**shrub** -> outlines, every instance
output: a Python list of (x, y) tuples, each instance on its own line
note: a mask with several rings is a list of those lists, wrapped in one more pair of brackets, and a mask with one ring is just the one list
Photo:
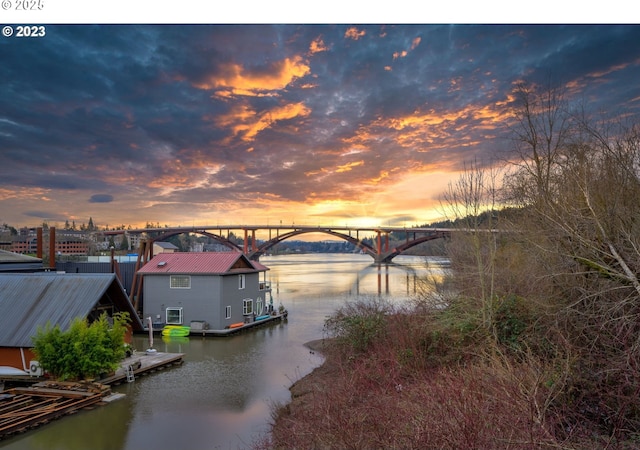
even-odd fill
[(514, 295), (510, 295), (503, 299), (496, 299), (495, 313), (493, 317), (494, 325), (494, 332), (499, 343), (513, 350), (520, 350), (522, 346), (521, 337), (523, 333), (532, 322), (529, 312), (523, 299)]
[(94, 378), (103, 373), (114, 371), (125, 355), (124, 338), (127, 326), (130, 319), (128, 313), (116, 313), (113, 317), (113, 322), (111, 326), (108, 315), (104, 312), (97, 320), (90, 324), (85, 320), (78, 318), (73, 320), (68, 330), (63, 332), (57, 324), (54, 328), (49, 322), (45, 327), (40, 327), (33, 338), (34, 346), (33, 350), (43, 368), (51, 375), (57, 379), (63, 380), (89, 378)]
[(386, 329), (386, 316), (393, 310), (389, 304), (379, 299), (361, 299), (354, 302), (348, 303), (337, 311), (325, 321), (325, 332), (331, 337), (335, 338), (338, 345), (345, 349), (360, 353), (366, 351), (373, 342), (384, 337)]

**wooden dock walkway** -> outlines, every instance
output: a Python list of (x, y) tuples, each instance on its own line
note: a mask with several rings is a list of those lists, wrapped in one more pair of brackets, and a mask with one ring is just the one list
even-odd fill
[(132, 356), (125, 359), (114, 373), (98, 380), (101, 384), (117, 385), (123, 382), (130, 382), (139, 376), (147, 375), (170, 367), (183, 364), (184, 353), (144, 352), (135, 352)]

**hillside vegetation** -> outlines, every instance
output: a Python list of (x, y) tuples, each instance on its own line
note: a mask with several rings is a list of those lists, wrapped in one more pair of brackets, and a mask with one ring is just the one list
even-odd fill
[(640, 445), (640, 284), (640, 128), (592, 120), (572, 112), (558, 90), (536, 91), (525, 85), (519, 87), (519, 109), (514, 112), (514, 156), (499, 172), (494, 165), (470, 164), (458, 182), (449, 186), (443, 205), (464, 233), (456, 233), (445, 247), (451, 262), (451, 276), (444, 282), (425, 280), (424, 292), (411, 308), (398, 309), (378, 300), (365, 299), (346, 305), (326, 320), (325, 364), (293, 386), (291, 404), (274, 406), (272, 434), (256, 447), (284, 449), (419, 449), (636, 448)]

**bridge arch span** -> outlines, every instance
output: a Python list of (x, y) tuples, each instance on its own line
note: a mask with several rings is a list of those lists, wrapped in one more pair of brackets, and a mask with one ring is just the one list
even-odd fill
[(394, 257), (413, 247), (425, 242), (433, 240), (442, 238), (446, 238), (450, 236), (449, 232), (444, 231), (440, 231), (425, 236), (419, 237), (407, 242), (404, 244), (396, 247), (390, 251), (376, 256), (376, 262), (386, 263), (390, 262)]
[[(161, 240), (184, 233), (192, 233), (207, 236), (230, 249), (245, 254), (249, 259), (257, 260), (272, 247), (285, 240), (302, 234), (313, 233), (321, 233), (333, 236), (351, 243), (373, 258), (376, 263), (388, 263), (395, 257), (412, 247), (431, 240), (450, 237), (453, 229), (423, 228), (400, 228), (386, 227), (379, 228), (319, 227), (300, 227), (290, 228), (286, 226), (223, 226), (195, 227), (181, 227), (170, 229), (141, 229), (127, 232), (132, 233), (145, 233), (149, 235), (148, 243)], [(219, 234), (215, 234), (208, 230), (217, 230), (221, 232), (226, 229), (229, 233), (229, 230), (244, 230), (244, 241), (242, 247)], [(406, 242), (389, 250), (388, 234), (398, 231), (406, 234)], [(351, 231), (377, 233), (377, 246), (368, 244), (357, 237), (351, 235)], [(269, 240), (264, 242), (259, 246), (255, 236), (256, 230), (269, 230)], [(286, 231), (271, 239), (271, 230)], [(384, 233), (386, 242), (383, 246), (381, 238)], [(126, 233), (122, 231), (112, 233)], [(247, 235), (250, 231), (252, 236)], [(413, 236), (410, 241), (409, 235)], [(152, 234), (157, 234), (154, 238)], [(495, 230), (486, 230), (492, 232)]]
[(177, 235), (187, 233), (191, 233), (203, 235), (209, 237), (213, 239), (217, 242), (235, 251), (241, 252), (244, 250), (223, 236), (212, 233), (205, 230), (197, 230), (193, 230), (185, 231), (169, 231), (165, 233), (150, 239), (152, 241), (150, 242), (161, 241)]
[(302, 234), (313, 233), (322, 233), (334, 236), (347, 241), (371, 256), (375, 259), (377, 259), (377, 253), (376, 249), (359, 239), (349, 235), (328, 229), (299, 229), (279, 235), (265, 242), (255, 250), (249, 253), (249, 258), (253, 260), (257, 260), (272, 247), (283, 241)]

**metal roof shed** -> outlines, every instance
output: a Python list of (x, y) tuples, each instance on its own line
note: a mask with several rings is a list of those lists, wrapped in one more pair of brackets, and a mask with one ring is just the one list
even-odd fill
[(128, 312), (132, 320), (133, 331), (143, 331), (143, 325), (115, 274), (64, 274), (49, 272), (42, 273), (0, 274), (0, 347), (18, 347), (29, 348), (33, 346), (31, 338), (36, 334), (38, 327), (43, 327), (49, 322), (52, 326), (59, 325), (62, 330), (67, 330), (74, 318), (94, 318), (102, 309), (110, 308), (118, 312)]
[(42, 259), (7, 251), (4, 250), (0, 250), (0, 272), (35, 272), (44, 270)]

